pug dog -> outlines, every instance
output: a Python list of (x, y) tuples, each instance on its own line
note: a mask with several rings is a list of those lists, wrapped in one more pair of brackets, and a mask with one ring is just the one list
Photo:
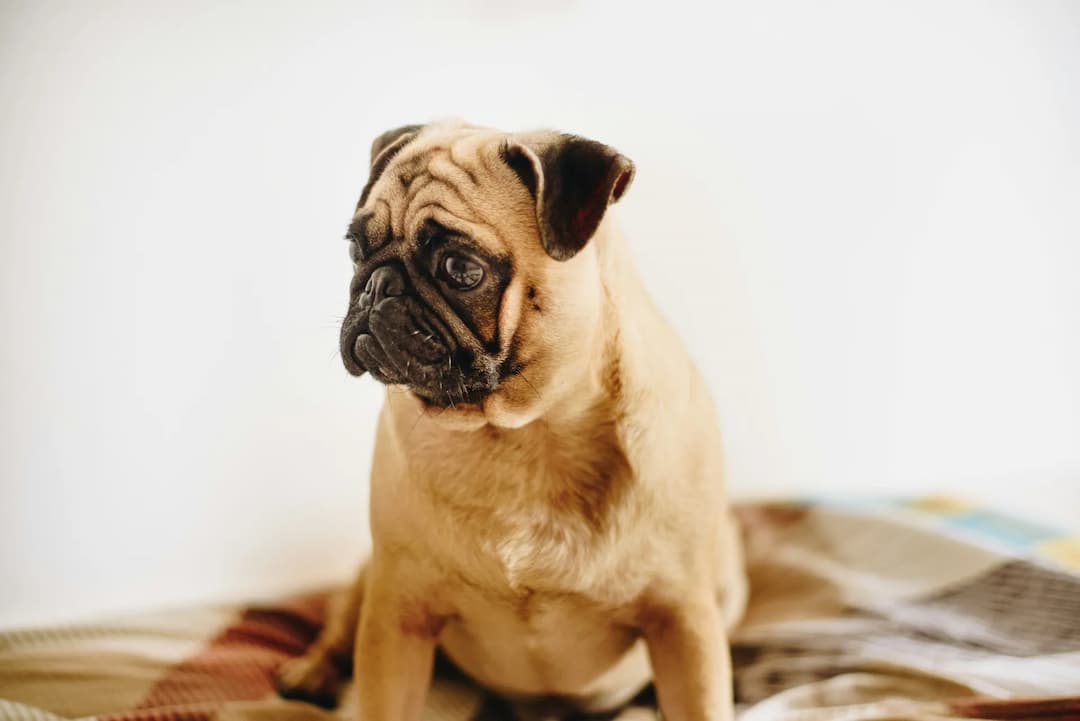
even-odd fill
[(416, 721), (421, 715), (437, 649), (477, 683), (516, 704), (552, 698), (581, 713), (615, 711), (652, 682), (667, 721), (711, 721), (733, 717), (728, 632), (743, 612), (747, 594), (739, 538), (724, 491), (720, 435), (709, 391), (679, 340), (648, 295), (607, 209), (627, 193), (635, 173), (631, 160), (603, 143), (554, 131), (512, 133), (446, 121), (388, 131), (372, 143), (370, 175), (346, 234), (354, 270), (339, 342), (344, 365), (355, 377), (367, 373), (386, 386), (371, 471), (370, 520), (373, 551), (351, 588), (333, 606), (322, 634), (304, 655), (278, 669), (282, 695), (331, 704), (352, 659), (360, 721)]

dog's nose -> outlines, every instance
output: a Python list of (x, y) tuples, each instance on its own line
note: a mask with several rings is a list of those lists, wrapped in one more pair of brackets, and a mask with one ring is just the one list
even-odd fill
[(383, 266), (376, 269), (368, 279), (360, 299), (361, 306), (375, 305), (384, 298), (404, 295), (405, 289), (405, 282), (400, 271), (392, 266)]

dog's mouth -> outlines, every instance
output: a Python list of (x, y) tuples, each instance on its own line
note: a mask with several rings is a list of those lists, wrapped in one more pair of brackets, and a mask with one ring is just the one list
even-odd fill
[(496, 388), (499, 377), (495, 361), (483, 353), (475, 352), (459, 340), (444, 321), (411, 292), (404, 273), (392, 264), (376, 268), (357, 292), (341, 330), (341, 356), (348, 372), (356, 376), (368, 373), (385, 385), (406, 386), (427, 406), (446, 407), (479, 403)]
[(342, 356), (348, 371), (356, 377), (368, 373), (382, 384), (405, 386), (427, 406), (442, 407), (479, 403), (496, 389), (490, 375), (479, 368), (473, 353), (461, 347), (452, 347), (433, 329), (402, 328), (397, 327), (382, 330), (356, 328), (349, 338), (343, 339)]

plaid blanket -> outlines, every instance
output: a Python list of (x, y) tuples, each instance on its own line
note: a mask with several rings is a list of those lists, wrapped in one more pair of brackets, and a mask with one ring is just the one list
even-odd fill
[[(752, 592), (748, 613), (733, 642), (736, 696), (741, 721), (852, 721), (876, 719), (1049, 719), (1080, 721), (1080, 538), (1070, 538), (948, 499), (848, 503), (810, 501), (740, 506), (739, 514), (745, 528)], [(342, 707), (332, 712), (275, 697), (270, 672), (286, 658), (300, 653), (318, 632), (329, 592), (317, 592), (275, 603), (199, 608), (127, 618), (113, 622), (0, 633), (0, 719), (16, 721), (262, 721), (352, 718), (349, 689)], [(474, 721), (508, 718), (506, 707), (441, 665), (424, 716), (431, 721)], [(622, 720), (655, 718), (654, 700), (647, 692), (617, 716)]]

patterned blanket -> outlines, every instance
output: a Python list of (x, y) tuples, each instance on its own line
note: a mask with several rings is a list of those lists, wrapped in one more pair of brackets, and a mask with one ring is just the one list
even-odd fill
[[(732, 644), (740, 721), (850, 721), (896, 719), (931, 721), (963, 718), (1080, 721), (1080, 541), (948, 499), (850, 503), (814, 501), (739, 506), (747, 542), (752, 595), (749, 611)], [(270, 672), (286, 658), (300, 653), (318, 631), (328, 592), (318, 592), (276, 603), (181, 610), (102, 623), (0, 633), (0, 719), (16, 721), (265, 721), (351, 718), (350, 689), (342, 707), (332, 712), (275, 697)], [(440, 666), (424, 718), (433, 721), (479, 721), (508, 718), (506, 708), (450, 669)], [(647, 692), (616, 716), (621, 720), (656, 718), (653, 698)]]

